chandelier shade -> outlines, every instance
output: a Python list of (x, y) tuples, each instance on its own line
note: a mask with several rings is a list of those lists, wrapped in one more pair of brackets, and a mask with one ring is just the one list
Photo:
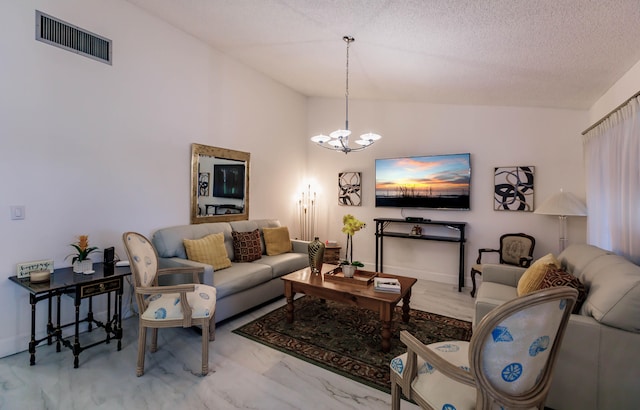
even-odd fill
[(346, 154), (353, 151), (360, 151), (365, 149), (382, 138), (381, 135), (370, 132), (361, 135), (358, 140), (353, 142), (359, 146), (350, 147), (349, 142), (350, 133), (348, 116), (349, 110), (349, 45), (356, 40), (350, 36), (344, 36), (343, 39), (347, 43), (346, 64), (346, 86), (345, 97), (346, 101), (345, 128), (336, 130), (327, 135), (321, 134), (311, 137), (311, 141), (324, 148), (338, 152), (342, 152)]

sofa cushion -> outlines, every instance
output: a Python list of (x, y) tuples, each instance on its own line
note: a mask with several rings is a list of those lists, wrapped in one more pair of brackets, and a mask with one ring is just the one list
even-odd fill
[(200, 239), (184, 239), (183, 241), (189, 261), (190, 260), (212, 265), (214, 270), (218, 270), (230, 267), (231, 263), (224, 244), (224, 235), (223, 231), (218, 233), (208, 235)]
[(309, 266), (308, 254), (288, 252), (278, 255), (271, 256), (267, 255), (263, 255), (259, 262), (260, 264), (269, 265), (272, 269), (272, 277), (275, 278), (303, 269)]
[(600, 255), (582, 270), (582, 281), (588, 289), (588, 294), (580, 314), (591, 316), (599, 322), (614, 327), (634, 332), (640, 333), (640, 266), (634, 264), (623, 257), (613, 254)]
[(251, 262), (261, 258), (262, 252), (260, 237), (260, 233), (258, 229), (248, 232), (241, 232), (233, 231), (232, 233), (234, 253), (235, 262)]
[(539, 289), (544, 289), (562, 286), (568, 286), (578, 290), (578, 296), (572, 312), (573, 314), (577, 314), (579, 311), (586, 298), (586, 291), (585, 287), (578, 278), (560, 268), (556, 268), (550, 265), (548, 265), (540, 285)]
[(289, 232), (287, 227), (280, 227), (276, 228), (263, 228), (264, 239), (266, 250), (266, 255), (273, 256), (289, 252), (291, 252), (292, 248)]
[(583, 282), (587, 288), (589, 288), (590, 278), (583, 277), (583, 271), (594, 260), (602, 256), (611, 254), (613, 253), (592, 245), (584, 244), (572, 244), (558, 255), (558, 260), (564, 270), (575, 276)]
[(518, 282), (517, 289), (517, 295), (522, 296), (539, 289), (542, 280), (547, 270), (547, 265), (550, 264), (559, 269), (560, 264), (553, 254), (549, 253), (535, 261), (524, 273)]
[(187, 259), (186, 251), (183, 243), (183, 239), (199, 239), (207, 235), (220, 232), (225, 233), (227, 253), (231, 255), (233, 250), (231, 243), (231, 225), (226, 222), (217, 222), (215, 223), (209, 223), (186, 225), (176, 226), (160, 229), (153, 234), (152, 241), (159, 257), (164, 258), (179, 257), (177, 258)]
[(213, 284), (217, 291), (217, 298), (221, 299), (255, 287), (272, 280), (272, 271), (270, 267), (261, 263), (233, 263), (231, 267), (220, 271), (214, 272), (213, 277)]

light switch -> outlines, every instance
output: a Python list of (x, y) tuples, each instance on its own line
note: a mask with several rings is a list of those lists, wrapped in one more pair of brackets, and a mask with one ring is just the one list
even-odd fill
[(11, 219), (14, 220), (24, 220), (25, 218), (25, 206), (11, 206)]

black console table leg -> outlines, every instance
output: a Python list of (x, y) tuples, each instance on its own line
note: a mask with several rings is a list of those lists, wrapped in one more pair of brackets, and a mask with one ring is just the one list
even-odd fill
[(31, 312), (31, 339), (29, 343), (30, 363), (31, 366), (35, 365), (35, 349), (36, 345), (35, 334), (36, 309), (36, 299), (35, 295), (31, 294), (30, 296)]
[(47, 332), (47, 344), (50, 345), (52, 344), (52, 337), (54, 330), (52, 320), (52, 297), (48, 297), (48, 321), (46, 326)]
[(122, 317), (122, 297), (123, 287), (121, 282), (120, 286), (120, 290), (116, 292), (117, 297), (116, 295), (117, 301), (114, 307), (116, 314), (114, 321), (116, 329), (115, 336), (118, 341), (117, 346), (117, 350), (120, 351), (122, 346), (122, 339), (123, 333), (121, 321)]
[(74, 360), (74, 368), (79, 368), (79, 360), (80, 348), (79, 337), (80, 307), (80, 300), (76, 297), (75, 304), (75, 325), (74, 323), (75, 331), (73, 348)]
[(56, 352), (61, 352), (62, 329), (61, 328), (61, 293), (58, 293), (57, 298), (56, 314), (56, 318), (57, 324), (55, 332), (56, 338)]

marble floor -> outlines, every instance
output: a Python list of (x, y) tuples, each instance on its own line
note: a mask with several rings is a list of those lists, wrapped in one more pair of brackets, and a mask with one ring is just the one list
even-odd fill
[[(145, 374), (141, 377), (134, 376), (137, 351), (137, 318), (129, 318), (123, 322), (124, 330), (123, 348), (118, 353), (115, 343), (99, 345), (80, 353), (80, 368), (74, 369), (72, 352), (64, 347), (61, 353), (55, 353), (55, 346), (41, 345), (36, 351), (36, 366), (29, 366), (29, 353), (23, 352), (0, 359), (0, 409), (280, 409), (390, 409), (390, 395), (366, 386), (232, 333), (234, 329), (285, 303), (284, 299), (279, 299), (249, 313), (218, 324), (215, 341), (210, 344), (209, 373), (205, 378), (195, 374), (200, 367), (200, 335), (193, 329), (161, 329), (159, 333), (159, 351), (146, 355)], [(454, 285), (419, 280), (414, 289), (411, 303), (414, 308), (470, 321), (473, 313), (473, 301), (468, 290), (459, 294)], [(406, 410), (418, 409), (415, 405), (403, 401), (402, 408)], [(83, 344), (98, 332), (81, 334)]]

